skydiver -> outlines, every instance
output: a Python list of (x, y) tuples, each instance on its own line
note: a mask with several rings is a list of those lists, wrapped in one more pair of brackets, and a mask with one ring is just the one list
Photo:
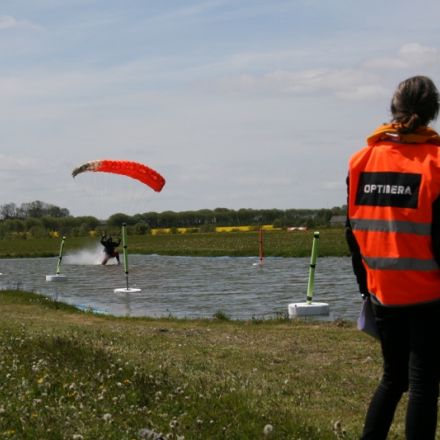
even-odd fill
[(103, 259), (101, 264), (104, 265), (107, 263), (110, 258), (116, 258), (117, 262), (117, 264), (120, 264), (119, 252), (116, 251), (117, 246), (119, 246), (121, 241), (121, 239), (117, 240), (119, 241), (113, 241), (112, 236), (105, 233), (103, 233), (100, 242), (104, 247), (104, 255), (105, 253), (104, 259)]

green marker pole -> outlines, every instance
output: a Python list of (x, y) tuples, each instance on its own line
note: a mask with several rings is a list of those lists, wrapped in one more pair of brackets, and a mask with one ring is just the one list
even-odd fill
[(122, 237), (123, 249), (124, 269), (126, 281), (126, 285), (127, 291), (129, 287), (128, 278), (128, 264), (127, 245), (127, 244), (126, 223), (122, 223)]
[(63, 235), (60, 247), (58, 260), (57, 265), (56, 274), (59, 275), (60, 273), (61, 264), (63, 251), (64, 244), (66, 237), (64, 236)]
[(264, 243), (263, 234), (263, 230), (260, 226), (259, 235), (259, 262), (261, 266), (263, 264), (264, 256)]
[(319, 236), (320, 236), (319, 232), (315, 231), (314, 234), (313, 239), (311, 256), (309, 274), (308, 284), (307, 291), (307, 303), (310, 304), (312, 303), (312, 300), (314, 288), (314, 279), (318, 249)]

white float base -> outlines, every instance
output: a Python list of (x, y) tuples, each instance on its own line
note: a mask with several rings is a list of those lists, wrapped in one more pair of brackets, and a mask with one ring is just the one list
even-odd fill
[(46, 275), (46, 281), (66, 281), (67, 279), (67, 277), (65, 275), (61, 274), (56, 274), (52, 275)]
[(118, 293), (134, 293), (139, 292), (142, 290), (138, 288), (118, 288), (113, 290), (115, 291), (113, 292)]
[(315, 302), (310, 303), (306, 302), (301, 303), (292, 303), (288, 305), (288, 309), (289, 317), (291, 318), (307, 316), (325, 315), (329, 315), (329, 306), (327, 303)]

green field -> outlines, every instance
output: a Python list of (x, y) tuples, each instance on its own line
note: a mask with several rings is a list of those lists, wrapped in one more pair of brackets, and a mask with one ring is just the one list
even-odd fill
[[(240, 232), (214, 233), (171, 234), (155, 235), (132, 235), (128, 237), (128, 253), (172, 255), (215, 256), (249, 256), (258, 255), (258, 232)], [(313, 236), (313, 231), (303, 232), (269, 231), (264, 234), (264, 248), (266, 256), (303, 257), (310, 255)], [(42, 239), (13, 239), (0, 241), (0, 257), (19, 257), (50, 256), (58, 255), (60, 240), (52, 238)], [(344, 256), (349, 254), (344, 237), (344, 229), (331, 229), (320, 230), (319, 256)], [(89, 246), (93, 246), (98, 243), (97, 239), (81, 237), (67, 238), (65, 245), (65, 253)]]
[[(186, 320), (109, 317), (88, 314), (32, 294), (5, 291), (0, 293), (0, 422), (0, 438), (22, 440), (59, 440), (63, 439), (124, 440), (154, 438), (153, 433), (163, 433), (169, 440), (254, 440), (258, 439), (299, 440), (355, 439), (359, 437), (366, 406), (380, 375), (381, 359), (379, 346), (373, 339), (356, 330), (353, 324), (340, 321), (328, 323), (301, 322), (284, 320), (262, 321)], [(389, 439), (403, 439), (403, 407), (399, 407)]]

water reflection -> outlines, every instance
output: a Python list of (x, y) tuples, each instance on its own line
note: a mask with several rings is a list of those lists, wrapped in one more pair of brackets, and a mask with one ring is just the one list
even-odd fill
[[(54, 272), (57, 258), (7, 259), (0, 260), (0, 282), (2, 288), (22, 289), (44, 294), (70, 304), (120, 316), (138, 316), (211, 317), (219, 311), (234, 319), (264, 318), (286, 313), (288, 304), (294, 302), (304, 302), (306, 294), (309, 258), (266, 258), (263, 266), (254, 264), (258, 259), (247, 257), (181, 257), (146, 255), (130, 255), (130, 287), (140, 288), (141, 292), (129, 293), (114, 293), (114, 288), (125, 288), (125, 280), (122, 266), (113, 265), (101, 266), (97, 261), (89, 262), (70, 260), (70, 264), (63, 264), (62, 272), (68, 279), (64, 282), (45, 282), (45, 276)], [(352, 272), (349, 258), (322, 258), (318, 260), (315, 277), (315, 293), (314, 300), (329, 303), (333, 318), (356, 319), (361, 303)]]

